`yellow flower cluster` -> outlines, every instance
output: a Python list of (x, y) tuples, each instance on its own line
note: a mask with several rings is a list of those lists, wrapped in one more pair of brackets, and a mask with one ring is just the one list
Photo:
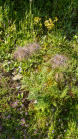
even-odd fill
[(34, 23), (35, 25), (39, 25), (41, 27), (42, 26), (41, 22), (41, 18), (37, 17), (34, 17)]
[(52, 21), (50, 17), (48, 21), (47, 19), (44, 23), (46, 27), (50, 30), (54, 27), (53, 21)]
[(34, 21), (35, 23), (39, 23), (40, 20), (41, 22), (41, 18), (37, 17), (34, 17)]
[(56, 16), (55, 19), (53, 22), (58, 21), (58, 18)]
[(50, 17), (48, 21), (47, 19), (44, 23), (48, 30), (52, 30), (54, 26), (54, 22), (58, 20), (56, 16), (54, 21), (53, 22), (51, 18)]

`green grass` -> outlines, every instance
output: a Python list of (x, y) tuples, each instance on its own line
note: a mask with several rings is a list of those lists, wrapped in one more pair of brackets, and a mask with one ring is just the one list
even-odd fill
[[(51, 2), (46, 2), (46, 5), (44, 9), (45, 13), (40, 14), (42, 13), (39, 3), (36, 5), (36, 2), (27, 4), (31, 8), (26, 10), (23, 17), (21, 15), (21, 19), (18, 17), (23, 13), (19, 13), (19, 8), (16, 14), (14, 8), (14, 15), (10, 18), (8, 15), (10, 11), (9, 3), (4, 5), (4, 12), (2, 6), (0, 6), (0, 11), (1, 15), (0, 22), (0, 65), (1, 69), (0, 74), (1, 79), (0, 80), (0, 118), (1, 116), (0, 125), (0, 133), (1, 139), (7, 139), (5, 138), (16, 139), (74, 139), (78, 139), (78, 79), (78, 38), (77, 34), (76, 29), (72, 20), (68, 23), (69, 27), (72, 23), (72, 28), (68, 28), (67, 23), (63, 22), (67, 15), (68, 17), (76, 19), (76, 12), (77, 8), (76, 4), (77, 0), (73, 0), (71, 4), (69, 4), (69, 1), (63, 5), (64, 13), (62, 7), (62, 3), (55, 1), (54, 4), (57, 4), (53, 12), (52, 10), (52, 18), (47, 9)], [(32, 56), (27, 60), (19, 62), (13, 59), (13, 54), (17, 46), (24, 46), (25, 44), (34, 43), (32, 42), (38, 43), (41, 47), (40, 51)], [(61, 68), (52, 69), (50, 59), (56, 55), (56, 54), (66, 56), (67, 58), (68, 65)], [(17, 75), (19, 72), (19, 65), (22, 69), (21, 74), (24, 77), (19, 81), (13, 81), (14, 74), (13, 76), (14, 71)], [(56, 81), (56, 77), (57, 75), (61, 76), (61, 80)], [(58, 18), (57, 22), (54, 22), (56, 16)], [(20, 8), (24, 7), (24, 1)], [(37, 9), (32, 7), (37, 5)], [(12, 12), (11, 10), (10, 16), (12, 16)], [(41, 10), (38, 13), (38, 8)], [(67, 29), (68, 29), (68, 33), (66, 34)], [(66, 9), (70, 9), (67, 11), (66, 13)], [(41, 6), (43, 7), (44, 2)], [(47, 20), (46, 25), (44, 24)], [(56, 7), (58, 3), (58, 8)], [(72, 32), (74, 28), (74, 33)]]

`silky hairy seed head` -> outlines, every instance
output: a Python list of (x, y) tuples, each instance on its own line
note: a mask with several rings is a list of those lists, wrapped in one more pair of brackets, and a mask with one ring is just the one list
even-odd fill
[(31, 54), (39, 50), (40, 46), (38, 44), (32, 43), (34, 44), (30, 44), (28, 48), (30, 52), (30, 54)]
[(29, 56), (30, 56), (34, 53), (38, 51), (40, 47), (38, 44), (34, 43), (32, 44), (30, 44), (23, 47), (19, 47), (15, 52), (14, 51), (13, 58), (19, 60), (17, 61), (27, 60)]
[(52, 68), (59, 68), (61, 66), (65, 66), (66, 64), (67, 58), (65, 56), (56, 54), (50, 61), (51, 65), (52, 63)]

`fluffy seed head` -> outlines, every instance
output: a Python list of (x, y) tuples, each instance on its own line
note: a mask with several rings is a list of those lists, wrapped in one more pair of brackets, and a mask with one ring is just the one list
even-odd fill
[(65, 56), (56, 54), (50, 61), (51, 65), (52, 63), (52, 68), (55, 68), (53, 69), (58, 68), (61, 66), (65, 66), (66, 64), (67, 58)]
[(34, 43), (32, 44), (30, 44), (23, 47), (19, 47), (15, 52), (14, 51), (13, 58), (18, 60), (19, 61), (27, 60), (29, 57), (30, 56), (34, 53), (38, 51), (40, 48), (40, 46), (38, 44)]

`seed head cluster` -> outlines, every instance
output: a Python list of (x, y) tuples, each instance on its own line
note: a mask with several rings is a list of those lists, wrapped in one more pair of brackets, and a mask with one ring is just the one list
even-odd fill
[(18, 60), (19, 61), (27, 60), (33, 53), (37, 52), (40, 48), (40, 46), (38, 44), (34, 43), (27, 45), (23, 47), (19, 47), (15, 52), (14, 51), (13, 58)]
[(65, 56), (56, 54), (50, 61), (51, 65), (52, 63), (52, 68), (59, 68), (61, 66), (65, 66), (66, 64), (67, 58)]

